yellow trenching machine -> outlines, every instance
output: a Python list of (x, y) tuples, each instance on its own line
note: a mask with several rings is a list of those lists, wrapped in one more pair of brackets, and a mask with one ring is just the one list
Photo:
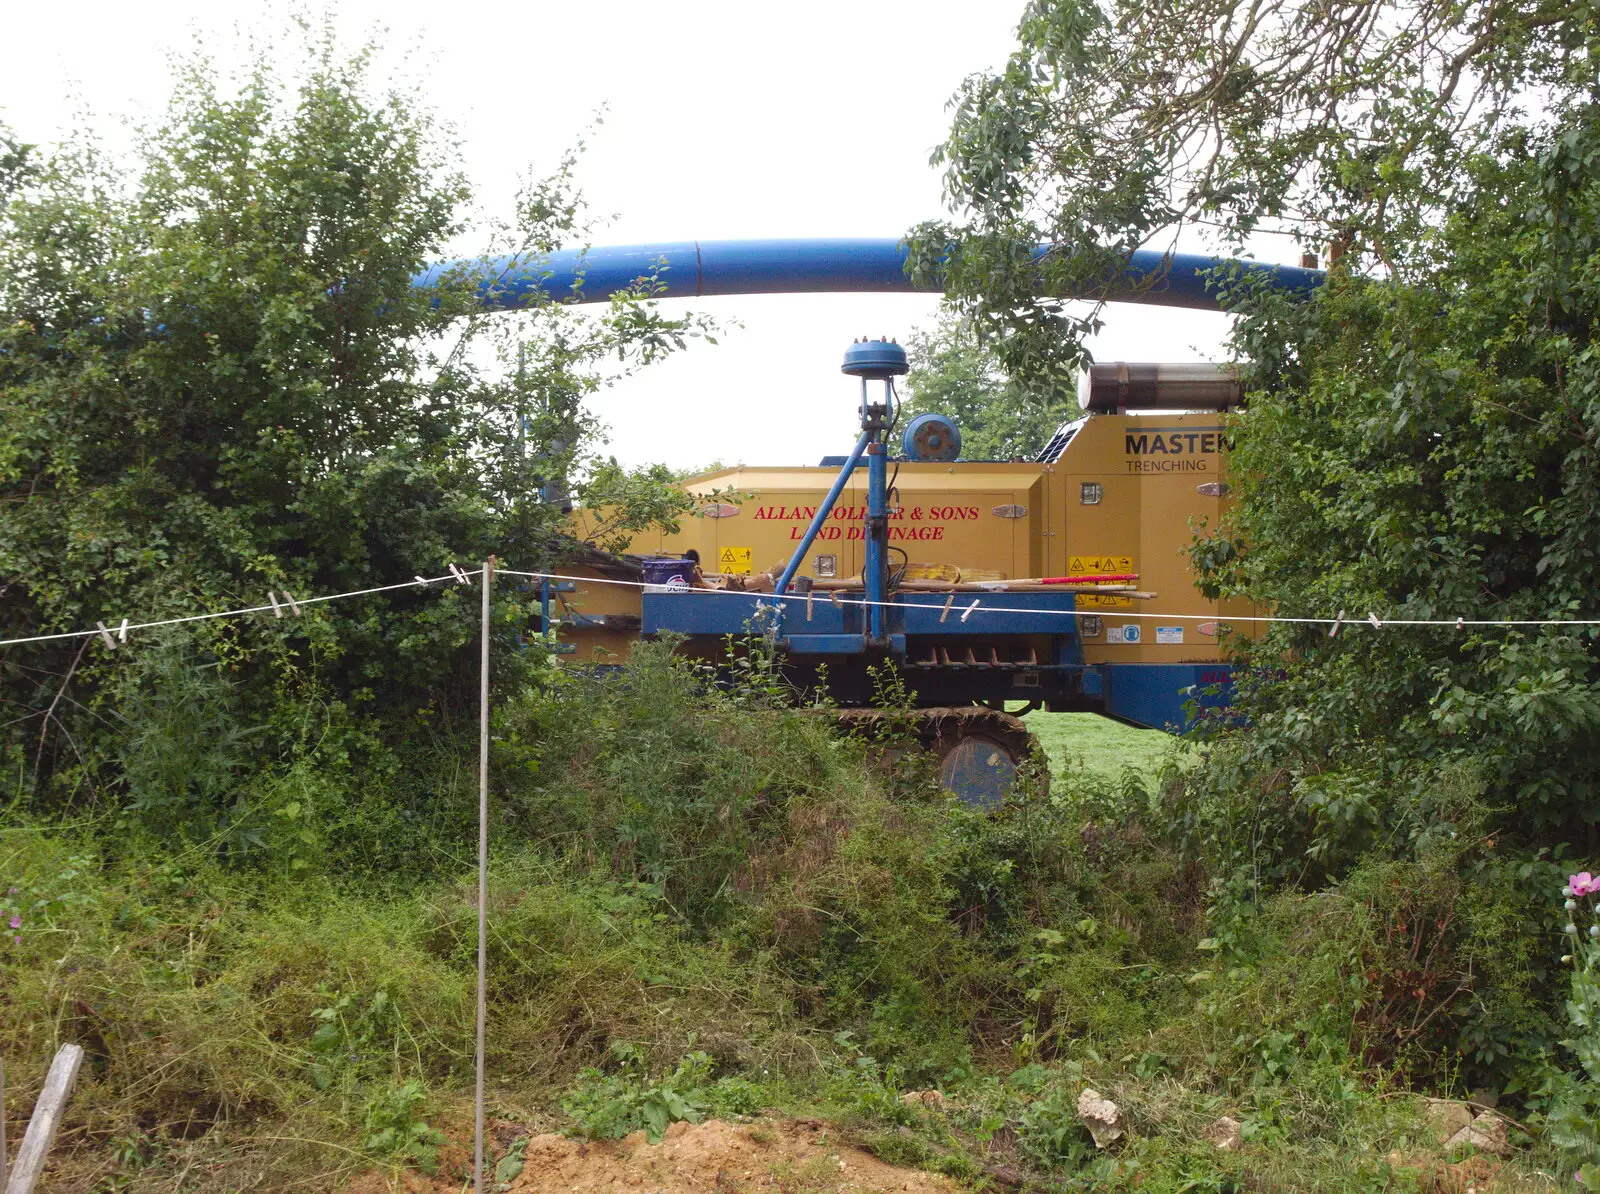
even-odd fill
[[(699, 506), (677, 534), (641, 534), (620, 557), (578, 548), (545, 586), (545, 634), (553, 649), (577, 661), (622, 664), (639, 635), (681, 634), (686, 651), (717, 659), (728, 635), (768, 634), (782, 654), (784, 670), (802, 688), (825, 682), (840, 706), (863, 706), (873, 691), (869, 666), (887, 664), (900, 671), (922, 707), (921, 734), (940, 755), (945, 784), (969, 800), (991, 804), (1004, 794), (1029, 746), (1026, 729), (1006, 708), (1094, 711), (1141, 725), (1176, 729), (1226, 708), (1231, 672), (1217, 641), (1220, 625), (1259, 612), (1249, 602), (1207, 600), (1195, 588), (1185, 552), (1196, 518), (1214, 524), (1227, 497), (1227, 435), (1222, 415), (1241, 398), (1233, 371), (1211, 364), (1096, 364), (1084, 376), (1082, 417), (1063, 425), (1035, 461), (961, 460), (959, 427), (935, 414), (901, 423), (894, 382), (908, 370), (904, 352), (894, 341), (863, 340), (848, 346), (842, 371), (860, 384), (858, 438), (850, 454), (812, 467), (726, 469), (684, 482)], [(490, 306), (523, 306), (533, 290), (593, 302), (648, 275), (668, 283), (667, 295), (912, 289), (894, 241), (705, 242), (609, 249), (485, 275), (484, 298)], [(1125, 289), (1106, 296), (1162, 305), (1216, 308), (1206, 280), (1216, 260), (1148, 254), (1129, 262)], [(1322, 277), (1313, 270), (1234, 263), (1288, 289), (1310, 290)], [(571, 511), (576, 541), (594, 528), (595, 511)]]

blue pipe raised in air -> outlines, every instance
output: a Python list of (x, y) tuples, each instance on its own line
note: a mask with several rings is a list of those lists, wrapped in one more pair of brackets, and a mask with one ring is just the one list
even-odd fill
[[(560, 251), (543, 258), (511, 257), (441, 263), (414, 277), (413, 285), (429, 288), (450, 275), (473, 280), (484, 305), (491, 310), (514, 310), (535, 304), (540, 293), (565, 303), (602, 302), (653, 275), (663, 287), (658, 297), (698, 297), (775, 293), (900, 293), (937, 292), (939, 287), (916, 285), (906, 273), (904, 243), (895, 238), (831, 238), (668, 242)], [(1120, 279), (1095, 297), (1141, 304), (1209, 310), (1219, 310), (1217, 295), (1207, 287), (1207, 271), (1234, 262), (1247, 273), (1265, 277), (1278, 289), (1305, 293), (1322, 284), (1322, 271), (1191, 254), (1166, 254), (1143, 249), (1134, 253)]]

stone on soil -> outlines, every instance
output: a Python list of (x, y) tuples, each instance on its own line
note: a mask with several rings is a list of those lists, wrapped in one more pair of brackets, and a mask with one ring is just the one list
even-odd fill
[(1503, 1157), (1510, 1153), (1506, 1122), (1492, 1112), (1485, 1112), (1477, 1117), (1451, 1137), (1443, 1146), (1448, 1150), (1459, 1146), (1470, 1145), (1480, 1151)]
[(1123, 1136), (1125, 1124), (1121, 1110), (1117, 1105), (1091, 1088), (1087, 1088), (1080, 1094), (1077, 1104), (1077, 1111), (1082, 1122), (1088, 1127), (1096, 1148), (1104, 1148)]
[(1473, 1122), (1474, 1113), (1466, 1103), (1453, 1100), (1429, 1098), (1424, 1103), (1424, 1117), (1442, 1146)]
[(1221, 1116), (1205, 1129), (1203, 1135), (1206, 1140), (1219, 1150), (1230, 1151), (1240, 1148), (1242, 1144), (1242, 1127), (1238, 1121), (1229, 1116)]

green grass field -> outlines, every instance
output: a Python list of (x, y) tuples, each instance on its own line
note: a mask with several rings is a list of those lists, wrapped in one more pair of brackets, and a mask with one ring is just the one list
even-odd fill
[(1091, 770), (1115, 778), (1130, 766), (1152, 780), (1171, 753), (1182, 748), (1178, 740), (1161, 731), (1135, 728), (1094, 713), (1050, 713), (1039, 711), (1026, 715), (1025, 723), (1046, 751), (1053, 776), (1062, 776), (1069, 756)]

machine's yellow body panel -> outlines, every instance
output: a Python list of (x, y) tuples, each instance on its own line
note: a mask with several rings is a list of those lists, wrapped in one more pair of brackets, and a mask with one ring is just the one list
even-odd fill
[[(1079, 597), (1078, 609), (1098, 616), (1099, 623), (1079, 621), (1085, 661), (1092, 663), (1183, 663), (1220, 661), (1216, 621), (1256, 612), (1246, 603), (1209, 601), (1196, 590), (1186, 551), (1197, 525), (1214, 525), (1225, 502), (1226, 445), (1223, 418), (1215, 413), (1147, 414), (1086, 417), (1054, 463), (891, 463), (894, 486), (889, 542), (915, 564), (942, 564), (1010, 579), (1107, 572), (1137, 572), (1139, 589), (1158, 594), (1148, 601), (1117, 595)], [(787, 562), (839, 471), (833, 467), (739, 468), (718, 471), (686, 482), (686, 490), (705, 499), (677, 533), (640, 535), (627, 548), (640, 555), (698, 553), (704, 572), (760, 573)], [(861, 573), (867, 477), (863, 468), (846, 488), (801, 566), (801, 575), (848, 578)], [(569, 603), (586, 614), (639, 611), (638, 595), (612, 586), (581, 586)], [(580, 658), (592, 657), (592, 646), (622, 655), (627, 636), (577, 632)], [(574, 533), (583, 538), (592, 518), (578, 510)], [(1190, 615), (1182, 620), (1126, 616), (1133, 613)]]
[[(592, 567), (580, 564), (563, 566), (560, 570), (564, 576), (577, 578), (575, 592), (557, 590), (553, 595), (552, 613), (558, 624), (556, 639), (568, 653), (567, 657), (588, 663), (613, 664), (626, 662), (639, 635), (638, 622), (641, 607), (640, 590), (636, 585), (616, 582)], [(606, 624), (622, 619), (624, 627)]]

